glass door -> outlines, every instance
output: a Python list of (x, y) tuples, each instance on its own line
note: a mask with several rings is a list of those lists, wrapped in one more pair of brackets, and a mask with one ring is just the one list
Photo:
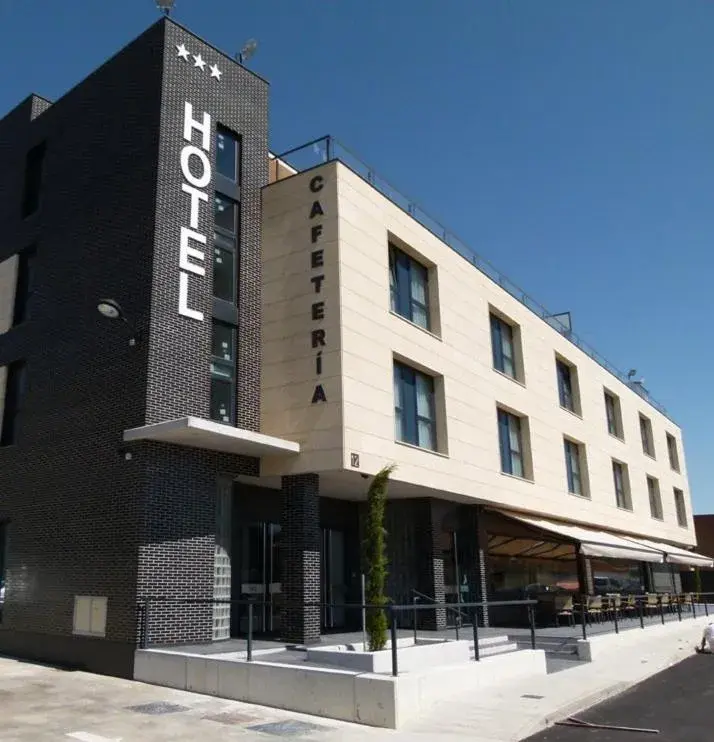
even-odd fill
[(330, 529), (322, 529), (321, 567), (323, 615), (322, 620), (324, 629), (337, 629), (345, 627), (345, 605), (347, 597), (347, 589), (345, 577), (345, 543), (344, 532)]
[[(272, 633), (280, 630), (280, 612), (282, 593), (280, 555), (280, 538), (281, 528), (279, 524), (264, 522), (245, 525), (241, 530), (241, 558), (240, 573), (241, 577), (240, 596), (241, 601), (251, 600), (255, 602), (253, 613), (253, 630), (258, 633)], [(240, 606), (240, 632), (245, 633), (248, 627), (248, 613), (245, 606)]]

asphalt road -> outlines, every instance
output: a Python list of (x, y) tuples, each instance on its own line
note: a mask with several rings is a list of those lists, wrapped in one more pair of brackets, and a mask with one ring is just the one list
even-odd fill
[(621, 695), (578, 714), (577, 718), (593, 723), (642, 728), (659, 729), (659, 734), (555, 726), (530, 738), (527, 742), (639, 742), (644, 739), (653, 742), (712, 742), (714, 738), (714, 655), (696, 655), (652, 677)]

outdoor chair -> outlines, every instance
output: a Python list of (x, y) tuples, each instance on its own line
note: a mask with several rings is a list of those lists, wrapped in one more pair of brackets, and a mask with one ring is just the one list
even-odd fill
[(660, 596), (662, 607), (663, 612), (671, 612), (672, 605), (669, 593), (665, 593)]
[(586, 618), (591, 623), (594, 616), (596, 620), (601, 621), (603, 609), (603, 600), (602, 596), (588, 596), (586, 607)]
[(638, 610), (637, 603), (635, 595), (630, 594), (626, 598), (624, 603), (622, 603), (622, 607), (621, 612), (624, 617), (635, 618)]
[(685, 610), (690, 611), (692, 610), (692, 605), (694, 598), (694, 593), (685, 593), (678, 596), (678, 599), (682, 608)]
[(575, 610), (574, 601), (572, 596), (555, 596), (555, 620), (556, 626), (560, 626), (560, 617), (568, 617), (568, 622), (572, 627), (575, 623)]
[(612, 621), (617, 617), (618, 619), (622, 614), (622, 598), (620, 594), (613, 594), (608, 596), (609, 610), (609, 616)]
[(645, 608), (645, 612), (649, 615), (649, 614), (658, 612), (659, 607), (657, 594), (648, 593), (646, 596)]

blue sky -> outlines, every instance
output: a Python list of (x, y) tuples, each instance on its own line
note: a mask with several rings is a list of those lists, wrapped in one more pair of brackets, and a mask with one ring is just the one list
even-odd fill
[[(269, 0), (176, 0), (175, 18), (226, 52), (236, 52), (247, 38), (256, 37), (261, 45), (250, 66), (272, 82), (271, 147), (277, 152), (330, 132), (445, 223), (539, 301), (554, 311), (572, 311), (575, 330), (621, 369), (637, 368), (653, 395), (665, 405), (684, 430), (689, 471), (696, 512), (714, 512), (714, 494), (707, 471), (711, 452), (710, 421), (714, 416), (712, 328), (712, 288), (714, 216), (714, 96), (712, 92), (714, 3), (706, 0)], [(0, 0), (0, 115), (33, 91), (55, 99), (158, 18), (152, 0), (33, 2)]]

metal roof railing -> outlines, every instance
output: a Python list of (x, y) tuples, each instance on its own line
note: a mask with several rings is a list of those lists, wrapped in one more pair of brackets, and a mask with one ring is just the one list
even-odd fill
[[(504, 290), (559, 332), (572, 343), (665, 416), (672, 419), (664, 407), (651, 396), (641, 383), (634, 381), (605, 358), (575, 333), (555, 315), (525, 292), (441, 223), (432, 217), (415, 201), (407, 197), (334, 137), (327, 135), (287, 151), (271, 159), (272, 181), (292, 176), (291, 170), (301, 172), (335, 160), (341, 162), (369, 183), (393, 203), (407, 213)], [(280, 170), (280, 163), (288, 165), (290, 169)]]

